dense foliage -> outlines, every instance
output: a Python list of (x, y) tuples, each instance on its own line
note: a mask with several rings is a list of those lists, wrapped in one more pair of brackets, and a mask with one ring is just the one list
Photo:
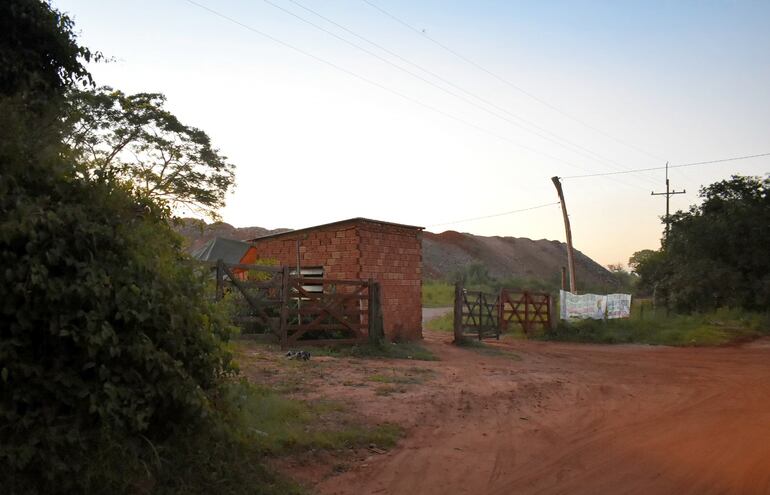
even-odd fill
[(202, 275), (187, 264), (178, 237), (169, 229), (169, 209), (136, 189), (132, 181), (89, 175), (88, 164), (76, 162), (65, 143), (65, 92), (91, 80), (82, 64), (91, 53), (77, 45), (70, 20), (45, 3), (28, 0), (0, 2), (0, 268), (0, 478), (4, 493), (113, 493), (149, 490), (131, 485), (134, 479), (152, 478), (145, 460), (169, 445), (182, 445), (212, 412), (221, 377), (230, 372), (230, 357), (224, 346), (230, 328), (204, 295)]
[(734, 176), (730, 179), (718, 182), (703, 188), (700, 193), (703, 203), (672, 215), (670, 233), (660, 251), (647, 251), (636, 253), (629, 263), (640, 276), (642, 286), (655, 289), (657, 298), (666, 300), (678, 311), (701, 311), (725, 306), (764, 311), (770, 306), (770, 258), (767, 254), (770, 243), (770, 178)]

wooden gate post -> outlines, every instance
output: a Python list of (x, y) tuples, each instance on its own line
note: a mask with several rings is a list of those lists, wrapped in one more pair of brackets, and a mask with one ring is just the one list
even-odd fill
[(485, 297), (483, 292), (479, 292), (479, 340), (483, 340), (482, 332), (484, 328), (484, 308), (487, 304), (487, 298)]
[(288, 321), (288, 306), (290, 298), (289, 297), (289, 267), (284, 266), (281, 273), (282, 278), (281, 283), (281, 292), (280, 296), (281, 302), (279, 332), (280, 345), (282, 350), (286, 349), (288, 341), (287, 329)]
[(369, 296), (368, 307), (368, 333), (369, 343), (373, 345), (379, 345), (384, 339), (383, 315), (382, 313), (380, 284), (369, 278), (368, 285)]
[(463, 338), (462, 333), (462, 329), (463, 291), (462, 282), (458, 281), (455, 285), (454, 298), (454, 337), (454, 343), (457, 344), (461, 342)]

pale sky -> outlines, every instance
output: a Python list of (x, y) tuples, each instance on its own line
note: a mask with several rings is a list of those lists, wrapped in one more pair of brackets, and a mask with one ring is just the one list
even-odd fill
[[(53, 5), (73, 16), (82, 43), (117, 60), (90, 66), (97, 82), (130, 92), (163, 92), (168, 98), (168, 108), (187, 124), (202, 128), (237, 168), (237, 186), (221, 216), (235, 226), (299, 228), (359, 216), (428, 227), (429, 231), (455, 230), (477, 234), (565, 240), (559, 205), (443, 226), (438, 224), (526, 208), (558, 201), (550, 178), (679, 164), (770, 152), (770, 1), (444, 1), (368, 0), (425, 33), (415, 32), (361, 0), (194, 0), (238, 22), (229, 21), (185, 0), (54, 0)], [(576, 247), (602, 264), (624, 262), (636, 250), (658, 247), (665, 199), (649, 192), (665, 190), (663, 171), (563, 181)], [(699, 187), (735, 173), (761, 175), (770, 172), (770, 157), (677, 169), (670, 172), (672, 187), (688, 193), (671, 197), (672, 212), (696, 202)], [(292, 12), (385, 59), (388, 63), (287, 14), (270, 3)], [(298, 6), (306, 7), (388, 50), (384, 51)], [(257, 30), (306, 52), (300, 53), (252, 31)], [(473, 62), (464, 61), (427, 39), (426, 35)], [(436, 87), (392, 65), (435, 83)]]

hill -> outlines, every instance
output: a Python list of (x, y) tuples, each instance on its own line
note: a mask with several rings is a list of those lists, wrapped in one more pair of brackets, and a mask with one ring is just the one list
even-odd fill
[[(559, 280), (562, 266), (566, 266), (567, 254), (566, 244), (558, 241), (496, 236), (488, 237), (450, 231), (439, 234), (425, 232), (423, 238), (423, 269), (425, 278), (440, 279), (449, 279), (456, 272), (473, 263), (481, 263), (487, 268), (491, 276), (498, 279), (517, 278), (542, 280), (546, 281)], [(608, 270), (576, 249), (575, 257), (578, 285), (585, 287), (613, 288), (618, 284)]]
[(198, 249), (211, 239), (215, 237), (238, 240), (247, 240), (266, 235), (288, 231), (292, 229), (281, 228), (272, 230), (260, 227), (247, 227), (239, 228), (224, 222), (217, 222), (209, 224), (202, 220), (191, 218), (181, 218), (175, 226), (174, 224), (174, 229), (186, 239), (188, 253)]
[[(486, 237), (452, 231), (447, 231), (440, 234), (423, 232), (423, 271), (425, 279), (450, 279), (458, 271), (474, 263), (483, 263), (491, 276), (498, 279), (518, 278), (559, 281), (561, 267), (566, 265), (566, 244), (556, 241), (509, 237)], [(177, 231), (188, 240), (188, 251), (194, 251), (214, 237), (245, 240), (265, 235), (288, 231), (292, 229), (277, 229), (271, 230), (260, 227), (250, 227), (238, 228), (223, 222), (208, 224), (201, 220), (183, 217), (176, 227)], [(578, 282), (583, 287), (613, 288), (616, 283), (609, 271), (576, 249), (576, 266)]]

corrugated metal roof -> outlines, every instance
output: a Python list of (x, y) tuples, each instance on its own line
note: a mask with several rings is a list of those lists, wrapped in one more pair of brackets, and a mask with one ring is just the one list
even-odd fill
[(425, 228), (423, 227), (401, 224), (391, 222), (369, 219), (361, 217), (357, 217), (349, 219), (343, 220), (305, 228), (267, 235), (251, 239), (250, 242), (256, 242), (266, 239), (275, 238), (283, 236), (290, 236), (294, 234), (302, 233), (324, 228), (325, 228), (352, 223), (370, 223), (393, 226), (411, 229), (422, 230)]
[(220, 259), (227, 263), (239, 263), (250, 247), (249, 243), (241, 241), (219, 237), (215, 237), (207, 242), (204, 246), (193, 252), (192, 256), (197, 259), (203, 261), (216, 261)]

